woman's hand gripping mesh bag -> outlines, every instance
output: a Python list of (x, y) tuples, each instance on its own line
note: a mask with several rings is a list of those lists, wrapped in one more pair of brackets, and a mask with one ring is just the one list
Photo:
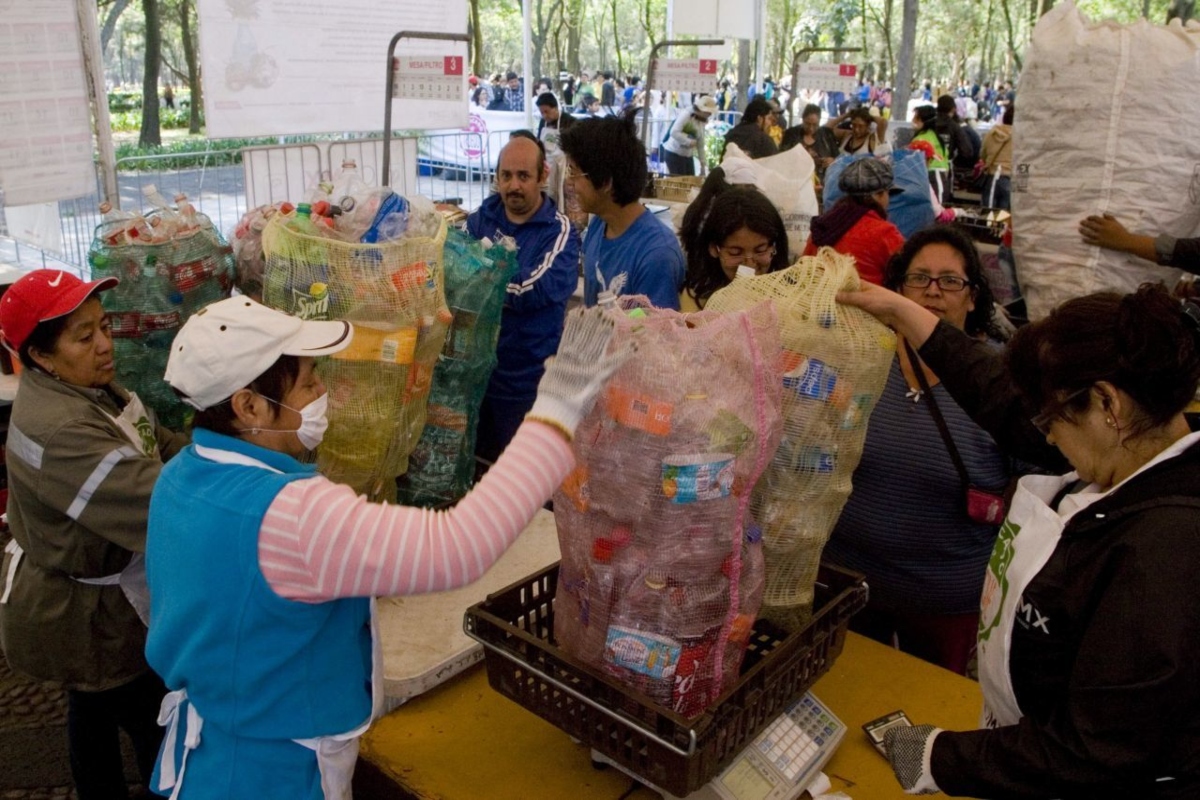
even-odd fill
[(268, 222), (261, 238), (266, 261), (263, 277), (263, 303), (304, 319), (343, 319), (355, 324), (355, 335), (350, 347), (318, 364), (318, 371), (329, 392), (329, 428), (318, 453), (318, 467), (329, 479), (349, 485), (373, 500), (395, 501), (397, 476), (403, 473), (423, 428), (434, 366), (442, 349), (450, 316), (443, 297), (442, 257), (447, 228), (438, 215), (434, 236), (410, 236), (376, 244), (346, 241), (295, 231), (284, 214), (275, 214)]
[(137, 394), (165, 426), (183, 431), (193, 411), (180, 401), (163, 378), (171, 343), (183, 322), (205, 305), (228, 296), (233, 283), (234, 273), (231, 249), (206, 215), (196, 212), (189, 204), (181, 203), (180, 207), (160, 207), (143, 217), (112, 211), (96, 229), (88, 253), (93, 278), (118, 277), (121, 284), (98, 296), (111, 319), (117, 382)]
[(433, 375), (424, 430), (409, 460), (409, 468), (399, 480), (398, 497), (403, 504), (431, 507), (445, 506), (460, 499), (471, 487), (475, 467), (474, 454), (480, 407), (492, 372), (497, 362), (496, 349), (508, 283), (519, 269), (516, 244), (511, 238), (501, 245), (482, 242), (457, 229), (448, 230), (444, 254), (446, 298), (453, 319)]
[(823, 247), (816, 256), (801, 259), (789, 269), (754, 278), (739, 279), (713, 295), (705, 309), (727, 312), (750, 308), (770, 299), (777, 311), (783, 348), (783, 436), (778, 450), (753, 492), (752, 513), (763, 529), (766, 584), (761, 615), (789, 631), (800, 630), (811, 618), (816, 578), (821, 552), (850, 492), (851, 477), (861, 457), (867, 419), (883, 389), (896, 346), (894, 333), (864, 312), (835, 303), (835, 292), (860, 288), (853, 259)]
[(689, 718), (698, 715), (737, 679), (744, 650), (760, 605), (763, 579), (760, 536), (749, 515), (750, 490), (771, 458), (780, 436), (777, 321), (769, 303), (740, 313), (683, 315), (640, 305), (641, 298), (622, 298), (625, 310), (612, 310), (617, 326), (614, 347), (632, 339), (639, 350), (612, 379), (600, 401), (580, 426), (573, 443), (577, 466), (553, 499), (562, 555), (555, 605), (554, 639), (566, 653), (613, 676), (667, 708)]

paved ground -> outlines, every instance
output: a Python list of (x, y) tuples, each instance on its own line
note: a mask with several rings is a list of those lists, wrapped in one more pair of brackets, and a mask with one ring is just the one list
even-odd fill
[[(60, 800), (75, 798), (67, 758), (65, 725), (66, 711), (66, 695), (55, 684), (35, 682), (13, 673), (0, 652), (0, 800)], [(136, 776), (136, 769), (126, 746), (126, 776)], [(7, 542), (8, 536), (4, 532), (0, 537), (0, 547)]]

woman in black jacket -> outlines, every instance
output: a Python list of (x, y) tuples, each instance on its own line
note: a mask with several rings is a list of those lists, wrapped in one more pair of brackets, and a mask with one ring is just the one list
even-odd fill
[(1147, 284), (1134, 294), (1100, 293), (1074, 299), (1017, 333), (1005, 359), (900, 295), (873, 286), (838, 298), (872, 313), (919, 346), (920, 357), (936, 371), (957, 403), (1013, 455), (1051, 468), (1074, 467), (1063, 477), (1029, 476), (1022, 478), (988, 568), (981, 605), (980, 677), (985, 703), (983, 730), (950, 733), (928, 725), (889, 731), (886, 747), (898, 778), (907, 792), (995, 798), (1196, 798), (1200, 793), (1200, 557), (1200, 434), (1192, 434), (1183, 413), (1200, 381), (1200, 306), (1181, 306), (1160, 286)]

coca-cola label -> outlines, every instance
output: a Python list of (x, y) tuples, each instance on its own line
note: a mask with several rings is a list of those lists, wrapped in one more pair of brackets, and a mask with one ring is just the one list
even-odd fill
[(172, 270), (172, 279), (179, 291), (189, 292), (198, 288), (207, 280), (212, 277), (213, 271), (212, 265), (207, 263), (203, 260), (197, 260), (175, 266)]
[(713, 639), (710, 635), (684, 642), (681, 650), (680, 659), (675, 673), (672, 697), (672, 709), (686, 717), (693, 717), (702, 713), (709, 703), (712, 695), (712, 666), (709, 662), (713, 649)]
[(179, 311), (170, 311), (172, 312), (150, 313), (142, 314), (140, 318), (141, 328), (144, 332), (151, 332), (176, 329), (182, 325), (182, 317)]
[(139, 312), (111, 312), (109, 316), (111, 335), (118, 338), (136, 338), (140, 331)]
[(614, 625), (609, 627), (606, 639), (606, 660), (614, 666), (661, 680), (673, 679), (680, 657), (681, 645), (672, 638), (622, 626)]

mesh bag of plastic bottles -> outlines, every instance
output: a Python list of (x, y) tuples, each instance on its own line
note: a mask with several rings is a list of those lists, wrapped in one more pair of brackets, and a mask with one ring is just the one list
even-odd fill
[(470, 489), (474, 472), (474, 453), (480, 405), (496, 362), (496, 348), (507, 285), (519, 268), (516, 250), (497, 244), (488, 247), (461, 230), (451, 228), (446, 236), (444, 262), (446, 302), (453, 318), (433, 375), (424, 429), (409, 462), (408, 471), (398, 480), (398, 496), (401, 503), (435, 508), (455, 502)]
[(111, 320), (117, 382), (138, 394), (142, 401), (155, 411), (161, 423), (176, 430), (184, 429), (192, 412), (182, 403), (163, 379), (170, 346), (180, 326), (190, 315), (209, 303), (228, 296), (233, 282), (233, 262), (230, 248), (203, 214), (195, 214), (200, 227), (156, 243), (131, 243), (132, 219), (97, 225), (88, 256), (93, 278), (119, 277), (120, 285), (98, 295)]
[(355, 333), (351, 346), (318, 364), (318, 372), (329, 392), (329, 427), (317, 455), (321, 473), (375, 500), (395, 501), (396, 478), (407, 469), (408, 459), (423, 429), (433, 369), (442, 348), (450, 315), (443, 300), (442, 259), (446, 230), (442, 221), (432, 237), (406, 237), (374, 245), (299, 233), (289, 228), (284, 214), (275, 214), (268, 222), (261, 237), (266, 261), (263, 277), (263, 303), (303, 319), (343, 319), (355, 324)]
[(896, 347), (894, 333), (865, 312), (835, 303), (835, 292), (860, 288), (853, 258), (823, 247), (816, 256), (803, 258), (786, 270), (754, 278), (740, 278), (713, 295), (705, 310), (729, 312), (753, 307), (770, 299), (777, 310), (782, 343), (783, 435), (779, 448), (754, 490), (752, 512), (762, 528), (767, 581), (761, 614), (787, 630), (799, 630), (811, 616), (816, 576), (821, 553), (851, 490), (851, 477), (861, 457), (867, 420), (882, 391)]
[(616, 340), (636, 340), (638, 351), (612, 379), (594, 409), (578, 428), (573, 445), (577, 467), (555, 495), (554, 506), (562, 556), (554, 610), (554, 637), (564, 652), (613, 676), (666, 707), (688, 717), (698, 715), (737, 679), (744, 650), (761, 601), (763, 575), (761, 543), (749, 518), (750, 491), (776, 448), (781, 430), (778, 323), (769, 302), (741, 313), (685, 315), (641, 305), (646, 298), (621, 298), (626, 313), (618, 311)]
[(275, 205), (264, 205), (249, 210), (243, 216), (235, 228), (230, 240), (235, 264), (235, 283), (240, 292), (253, 298), (261, 300), (263, 292), (263, 277), (265, 265), (262, 243), (262, 234), (270, 217), (279, 212), (279, 207)]

